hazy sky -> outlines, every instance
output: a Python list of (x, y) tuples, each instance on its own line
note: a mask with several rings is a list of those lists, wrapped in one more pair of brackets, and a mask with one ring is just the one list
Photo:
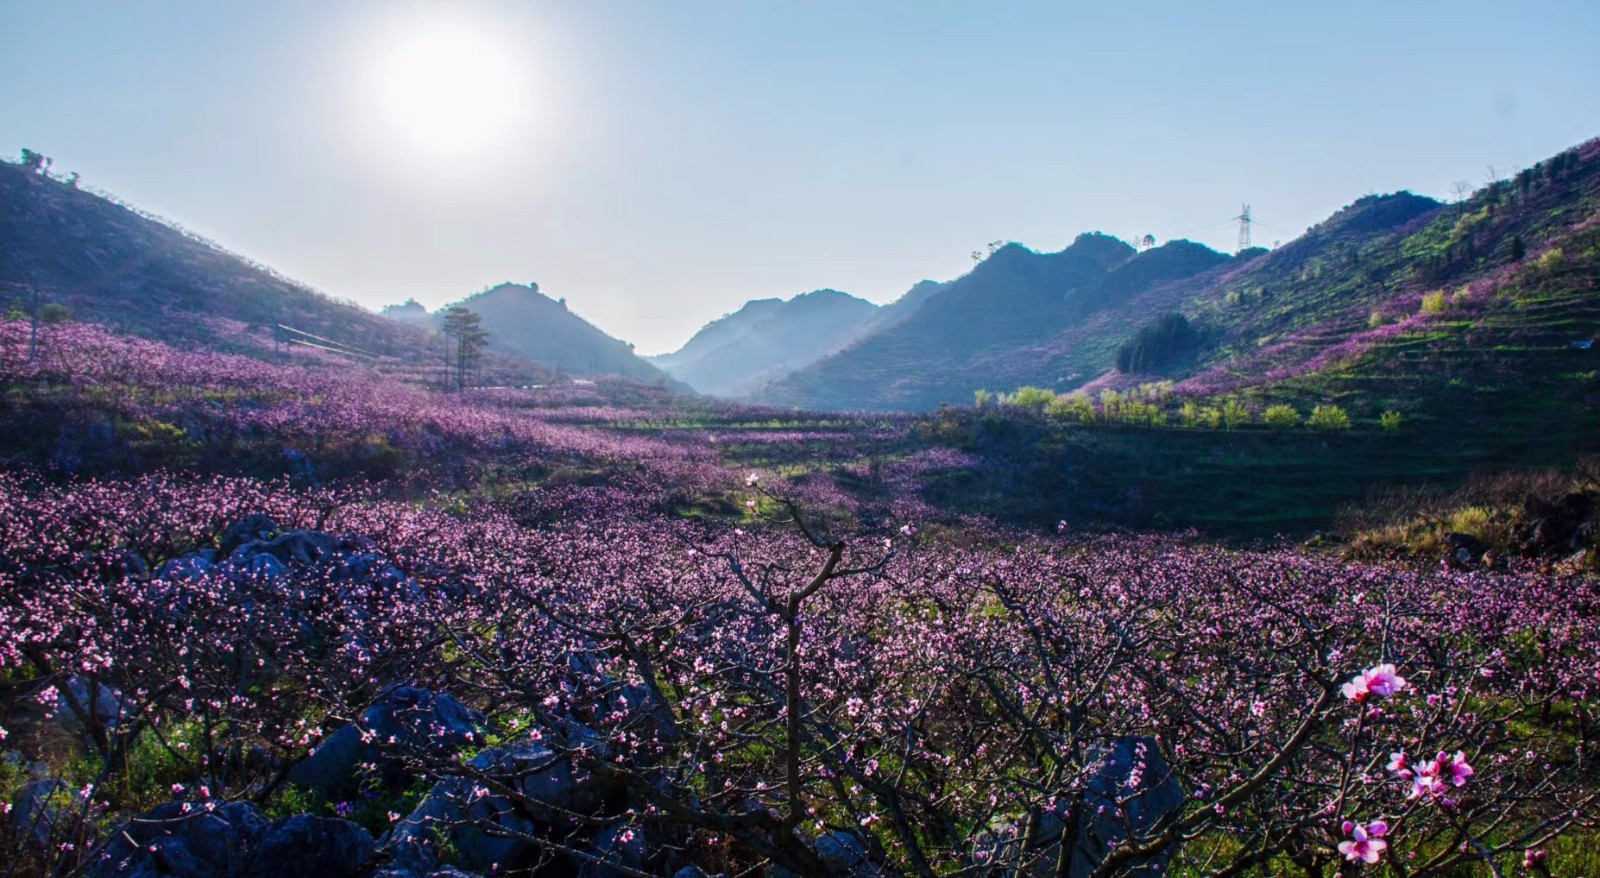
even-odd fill
[(969, 252), (999, 238), (1054, 251), (1084, 230), (1190, 238), (1231, 251), (1240, 202), (1252, 204), (1258, 244), (1288, 239), (1360, 195), (1406, 188), (1443, 198), (1459, 178), (1481, 185), (1488, 165), (1509, 172), (1600, 133), (1600, 2), (1396, 2), (823, 2), (610, 2), (233, 0), (0, 0), (0, 150), (38, 149), (95, 185), (333, 294), (375, 307), (413, 297), (433, 307), (504, 280), (534, 281), (600, 327), (651, 354), (675, 348), (703, 323), (752, 299), (833, 287), (884, 303), (921, 278), (948, 279), (970, 268)]

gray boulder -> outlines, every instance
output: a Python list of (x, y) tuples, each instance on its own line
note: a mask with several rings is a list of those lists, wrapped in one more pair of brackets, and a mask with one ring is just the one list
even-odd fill
[(47, 779), (28, 783), (22, 786), (13, 797), (9, 823), (14, 837), (25, 841), (36, 850), (45, 850), (83, 831), (88, 825), (82, 818), (82, 798), (64, 782), (56, 779)]
[(448, 694), (437, 694), (420, 687), (400, 686), (388, 690), (353, 723), (339, 728), (322, 740), (307, 758), (294, 766), (287, 778), (293, 783), (328, 796), (354, 782), (358, 765), (369, 761), (391, 766), (399, 758), (443, 759), (483, 739), (486, 719)]
[(92, 864), (86, 874), (92, 878), (110, 878), (114, 876), (138, 876), (142, 878), (246, 878), (247, 870), (271, 824), (255, 806), (243, 803), (227, 803), (209, 810), (199, 803), (169, 803), (119, 827), (101, 858)]
[[(1070, 878), (1082, 878), (1091, 874), (1113, 847), (1143, 840), (1156, 832), (1166, 819), (1177, 814), (1187, 801), (1182, 786), (1153, 737), (1138, 736), (1118, 738), (1106, 744), (1089, 764), (1090, 779), (1081, 803), (1069, 869)], [(1171, 848), (1134, 863), (1126, 875), (1152, 878), (1163, 874), (1173, 852)]]
[[(522, 801), (522, 806), (540, 819), (559, 819), (566, 814), (597, 815), (605, 812), (607, 804), (621, 792), (619, 787), (590, 773), (567, 755), (557, 752), (542, 742), (530, 740), (485, 751), (472, 760), (471, 766), (486, 776), (495, 778), (516, 790)], [(569, 748), (584, 748), (593, 754), (603, 754), (607, 749), (591, 730), (571, 723)]]
[(289, 575), (289, 568), (275, 556), (268, 554), (246, 554), (248, 555), (229, 557), (221, 566), (223, 570), (233, 573), (241, 573), (251, 578), (270, 580), (279, 579)]
[(494, 795), (479, 795), (480, 785), (460, 777), (441, 781), (417, 807), (391, 830), (380, 850), (391, 873), (414, 877), (428, 873), (440, 865), (441, 847), (448, 847), (459, 864), (467, 869), (482, 870), (498, 863), (505, 869), (525, 861), (538, 850), (533, 841), (539, 827), (506, 798)]
[(578, 878), (625, 878), (629, 873), (618, 870), (617, 866), (636, 871), (641, 870), (649, 852), (642, 827), (614, 825), (599, 831), (588, 845), (582, 849), (582, 855), (570, 857)]
[[(498, 862), (502, 868), (513, 868), (537, 856), (537, 839), (553, 824), (561, 824), (563, 838), (571, 832), (572, 815), (596, 816), (620, 812), (622, 789), (588, 773), (563, 754), (539, 741), (530, 740), (483, 751), (468, 764), (471, 769), (494, 782), (494, 788), (468, 777), (452, 777), (438, 783), (429, 794), (388, 836), (381, 849), (389, 868), (416, 877), (438, 866), (441, 841), (447, 844), (462, 867), (478, 871)], [(593, 732), (575, 726), (566, 732), (572, 746), (605, 751)]]
[(880, 868), (871, 861), (867, 850), (860, 838), (848, 832), (834, 832), (819, 837), (815, 844), (816, 853), (830, 875), (839, 878), (875, 878), (881, 874)]
[(247, 872), (247, 878), (278, 878), (282, 876), (317, 876), (321, 878), (355, 878), (373, 858), (375, 845), (371, 835), (361, 826), (344, 820), (306, 815), (298, 815), (275, 821), (267, 830)]
[(56, 701), (57, 719), (70, 728), (81, 728), (90, 724), (90, 720), (99, 725), (113, 727), (135, 715), (137, 711), (135, 701), (117, 689), (81, 676), (72, 676), (62, 685)]
[(218, 539), (217, 557), (225, 558), (240, 546), (248, 542), (271, 539), (279, 533), (280, 529), (274, 520), (263, 514), (253, 514), (230, 525)]
[(216, 572), (217, 568), (211, 561), (197, 553), (190, 553), (167, 561), (158, 568), (155, 574), (156, 578), (169, 581), (190, 581), (197, 580)]
[(340, 548), (341, 542), (338, 538), (328, 534), (314, 531), (290, 531), (267, 540), (256, 540), (243, 543), (229, 554), (229, 561), (239, 562), (263, 555), (270, 556), (288, 566), (304, 568), (333, 561)]

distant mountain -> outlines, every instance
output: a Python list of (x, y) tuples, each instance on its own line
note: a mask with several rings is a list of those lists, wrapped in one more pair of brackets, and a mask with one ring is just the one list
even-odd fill
[(408, 299), (404, 304), (385, 306), (380, 312), (382, 316), (402, 323), (432, 330), (437, 328), (435, 320), (425, 307), (413, 299)]
[(945, 283), (925, 279), (917, 283), (894, 301), (878, 309), (859, 329), (851, 340), (894, 326), (908, 318), (928, 300), (946, 287)]
[[(615, 339), (567, 309), (565, 300), (554, 300), (538, 291), (537, 287), (505, 283), (455, 302), (482, 316), (482, 325), (489, 333), (489, 350), (524, 358), (575, 376), (617, 376), (641, 382), (667, 382), (668, 375), (633, 353), (632, 345)], [(430, 313), (414, 300), (383, 309), (382, 315), (400, 323), (437, 329), (445, 309)]]
[(784, 301), (776, 298), (751, 301), (737, 311), (709, 323), (675, 353), (648, 358), (656, 365), (700, 392), (721, 397), (744, 398), (768, 382), (805, 366), (835, 349), (869, 322), (879, 310), (875, 304), (835, 290), (818, 290)]
[(272, 351), (274, 327), (279, 323), (334, 343), (381, 356), (425, 357), (425, 336), (415, 330), (310, 289), (171, 224), (94, 193), (15, 164), (0, 162), (0, 307), (30, 303), (33, 296), (68, 307), (75, 318), (102, 323), (181, 347), (201, 346), (244, 353)]
[[(943, 402), (970, 404), (974, 389), (1008, 391), (1024, 385), (1096, 393), (1162, 380), (1174, 382), (1177, 399), (1215, 405), (1234, 397), (1256, 410), (1278, 401), (1305, 413), (1318, 405), (1341, 404), (1358, 423), (1375, 424), (1386, 410), (1442, 431), (1445, 423), (1461, 428), (1459, 459), (1489, 467), (1497, 454), (1524, 460), (1507, 442), (1550, 448), (1593, 448), (1600, 420), (1594, 351), (1600, 348), (1600, 139), (1558, 154), (1449, 206), (1407, 191), (1362, 197), (1286, 244), (1271, 251), (1255, 248), (1231, 257), (1182, 240), (1139, 253), (1105, 236), (1084, 236), (1060, 254), (1038, 253), (1010, 244), (962, 277), (941, 285), (918, 285), (920, 303), (890, 322), (881, 308), (859, 336), (833, 353), (766, 386), (756, 399), (812, 409), (929, 409)], [(1175, 319), (1189, 326), (1182, 348), (1138, 360), (1130, 372), (1118, 371), (1120, 347)]]
[(931, 408), (942, 402), (969, 403), (974, 390), (1037, 383), (1059, 386), (1092, 376), (1060, 375), (1041, 361), (1040, 350), (1065, 331), (1154, 285), (1200, 274), (1230, 261), (1230, 257), (1182, 240), (1141, 253), (1113, 237), (1096, 233), (1080, 235), (1071, 246), (1057, 253), (1039, 253), (1014, 243), (1001, 247), (964, 277), (942, 284), (924, 282), (913, 287), (895, 313), (840, 350), (763, 388), (756, 396), (763, 401), (810, 408), (889, 410)]

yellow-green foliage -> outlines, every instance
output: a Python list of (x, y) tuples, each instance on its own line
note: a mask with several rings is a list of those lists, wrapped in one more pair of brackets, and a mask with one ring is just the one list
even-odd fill
[(990, 391), (984, 389), (980, 389), (974, 392), (974, 403), (976, 407), (981, 408), (989, 406), (994, 400), (994, 394)]
[(1001, 402), (1007, 405), (1030, 408), (1042, 409), (1056, 398), (1056, 394), (1049, 389), (1030, 386), (1025, 386), (1017, 389), (1014, 393), (1001, 396)]
[(1086, 423), (1093, 421), (1096, 413), (1093, 403), (1084, 392), (1075, 392), (1058, 396), (1046, 405), (1045, 412), (1048, 416), (1058, 419)]
[(1302, 421), (1300, 413), (1291, 406), (1284, 404), (1276, 404), (1266, 408), (1263, 414), (1263, 420), (1269, 426), (1275, 429), (1289, 429), (1300, 425)]
[(1124, 394), (1114, 390), (1105, 390), (1100, 393), (1099, 401), (1101, 413), (1107, 422), (1119, 421), (1121, 408), (1124, 401)]
[(1129, 395), (1133, 398), (1149, 402), (1159, 403), (1165, 401), (1171, 394), (1173, 382), (1168, 380), (1140, 384), (1134, 391), (1131, 391)]
[(1428, 293), (1423, 296), (1421, 304), (1421, 313), (1441, 313), (1447, 308), (1447, 300), (1446, 293), (1441, 290)]
[(1220, 421), (1225, 428), (1231, 430), (1251, 422), (1251, 414), (1247, 407), (1240, 401), (1236, 399), (1230, 399), (1225, 401), (1220, 411)]
[(1127, 400), (1119, 407), (1118, 418), (1120, 422), (1134, 425), (1151, 427), (1165, 425), (1166, 417), (1160, 406), (1154, 403), (1137, 400)]
[(1400, 427), (1403, 421), (1403, 416), (1399, 411), (1389, 410), (1382, 413), (1380, 417), (1380, 426), (1386, 431), (1397, 431)]
[(1487, 219), (1489, 210), (1485, 207), (1476, 212), (1465, 214), (1458, 220), (1451, 232), (1451, 239), (1458, 241), (1470, 234), (1473, 230)]
[(1450, 515), (1446, 529), (1449, 531), (1469, 534), (1480, 537), (1490, 537), (1491, 526), (1496, 518), (1495, 511), (1485, 506), (1469, 506), (1456, 511)]
[(1559, 267), (1564, 260), (1564, 253), (1561, 247), (1553, 247), (1539, 256), (1535, 264), (1538, 270), (1548, 273)]
[(1319, 405), (1314, 408), (1307, 422), (1311, 428), (1321, 430), (1344, 430), (1350, 428), (1351, 422), (1346, 412), (1340, 407), (1336, 405)]
[(1386, 321), (1383, 315), (1378, 311), (1374, 310), (1369, 315), (1368, 325), (1370, 330), (1383, 326)]

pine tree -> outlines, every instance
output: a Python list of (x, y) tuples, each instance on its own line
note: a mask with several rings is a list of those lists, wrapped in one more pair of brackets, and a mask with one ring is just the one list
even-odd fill
[[(443, 333), (445, 342), (446, 386), (450, 386), (450, 371), (452, 364), (455, 369), (455, 389), (459, 391), (466, 388), (469, 377), (475, 369), (487, 344), (489, 333), (481, 327), (481, 316), (462, 306), (453, 306), (446, 312), (443, 322)], [(452, 355), (452, 341), (454, 346)]]

